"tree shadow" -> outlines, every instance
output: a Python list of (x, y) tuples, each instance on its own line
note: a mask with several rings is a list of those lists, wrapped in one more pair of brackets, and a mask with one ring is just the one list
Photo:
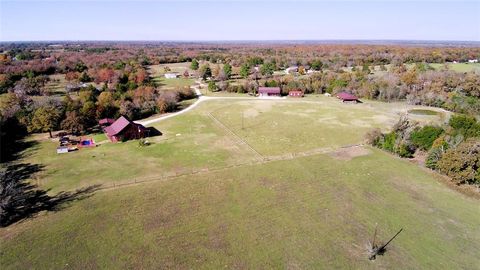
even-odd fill
[(31, 140), (22, 139), (16, 140), (3, 140), (3, 137), (2, 140), (0, 148), (0, 163), (6, 163), (12, 161), (17, 160), (23, 157), (24, 155), (24, 151), (37, 145), (38, 143), (37, 141)]
[(38, 189), (38, 186), (33, 184), (28, 181), (34, 173), (41, 171), (43, 167), (37, 164), (25, 164), (11, 164), (0, 172), (0, 227), (5, 227), (20, 221), (34, 216), (42, 211), (57, 211), (62, 209), (67, 206), (70, 202), (81, 200), (90, 197), (101, 185), (94, 185), (71, 192), (61, 192), (52, 196), (47, 194), (49, 190)]

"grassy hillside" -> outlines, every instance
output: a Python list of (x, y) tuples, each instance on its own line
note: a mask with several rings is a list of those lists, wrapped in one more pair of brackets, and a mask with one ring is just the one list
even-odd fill
[[(409, 108), (403, 104), (372, 102), (354, 105), (341, 103), (336, 98), (312, 97), (301, 102), (295, 99), (279, 100), (274, 101), (250, 99), (242, 100), (221, 100), (204, 102), (194, 111), (157, 123), (153, 125), (164, 135), (147, 139), (153, 144), (140, 148), (137, 141), (116, 144), (106, 143), (92, 149), (84, 149), (64, 155), (57, 155), (55, 149), (59, 142), (48, 140), (41, 140), (36, 146), (29, 149), (26, 154), (25, 162), (42, 164), (44, 168), (37, 178), (42, 187), (50, 188), (54, 191), (69, 190), (94, 184), (117, 185), (122, 183), (147, 180), (221, 168), (229, 166), (253, 162), (259, 158), (275, 159), (312, 150), (333, 149), (341, 146), (362, 143), (365, 132), (375, 127), (389, 128), (398, 118), (399, 113)], [(434, 115), (415, 115), (410, 116), (418, 121), (435, 122), (441, 121), (441, 117)], [(106, 137), (95, 136), (97, 143)]]
[[(336, 154), (319, 155), (286, 161), (277, 161), (150, 184), (98, 192), (94, 196), (74, 204), (61, 212), (45, 215), (0, 231), (1, 247), (0, 263), (8, 269), (29, 268), (49, 269), (68, 268), (78, 269), (93, 268), (175, 268), (179, 269), (246, 268), (320, 268), (473, 269), (480, 264), (477, 254), (480, 240), (480, 210), (477, 202), (452, 191), (414, 165), (373, 149), (367, 149), (361, 156)], [(376, 222), (380, 226), (379, 239), (385, 240), (401, 227), (405, 231), (394, 241), (385, 255), (372, 262), (368, 261), (365, 246), (371, 237)]]
[[(43, 170), (36, 178), (42, 188), (51, 188), (51, 193), (97, 184), (105, 187), (87, 198), (69, 203), (60, 211), (43, 213), (34, 218), (0, 229), (0, 264), (6, 269), (32, 268), (45, 269), (70, 268), (74, 269), (173, 268), (177, 269), (264, 268), (328, 269), (337, 268), (372, 269), (475, 269), (480, 263), (477, 253), (480, 247), (480, 209), (478, 201), (451, 190), (432, 174), (405, 160), (401, 160), (379, 150), (363, 146), (347, 146), (360, 143), (365, 132), (373, 127), (389, 128), (403, 111), (416, 108), (399, 103), (390, 104), (371, 102), (356, 105), (339, 103), (335, 98), (313, 97), (301, 100), (218, 100), (205, 102), (191, 112), (154, 124), (164, 135), (148, 139), (154, 144), (141, 148), (136, 141), (115, 144), (107, 143), (95, 148), (62, 155), (55, 154), (56, 143), (43, 139), (27, 151), (22, 162), (44, 165)], [(366, 246), (377, 223), (380, 230), (377, 238), (384, 242), (400, 228), (405, 229), (388, 249), (385, 255), (372, 262), (367, 259)], [(445, 121), (443, 114), (409, 115), (422, 122)], [(147, 179), (149, 182), (135, 183), (131, 179)], [(119, 183), (132, 183), (120, 187)]]

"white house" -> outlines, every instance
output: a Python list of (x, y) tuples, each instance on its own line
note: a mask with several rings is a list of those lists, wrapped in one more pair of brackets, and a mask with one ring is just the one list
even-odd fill
[(289, 67), (285, 69), (285, 73), (288, 74), (296, 72), (298, 72), (298, 66), (293, 66)]
[(165, 73), (164, 76), (166, 76), (164, 77), (168, 79), (177, 78), (177, 74), (175, 73)]

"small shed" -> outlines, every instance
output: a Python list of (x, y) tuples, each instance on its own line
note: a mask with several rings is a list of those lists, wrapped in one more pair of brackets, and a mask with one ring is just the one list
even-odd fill
[(354, 95), (347, 92), (340, 92), (335, 96), (344, 102), (357, 103), (361, 103), (361, 101)]
[(259, 87), (258, 91), (259, 95), (259, 97), (264, 97), (279, 96), (281, 95), (281, 91), (279, 87)]
[(164, 77), (168, 79), (177, 78), (177, 74), (175, 73), (166, 73), (165, 72)]
[(304, 95), (303, 91), (299, 90), (292, 90), (290, 91), (289, 92), (289, 97), (303, 97)]
[(58, 155), (59, 154), (68, 153), (69, 151), (67, 146), (59, 146), (56, 151)]

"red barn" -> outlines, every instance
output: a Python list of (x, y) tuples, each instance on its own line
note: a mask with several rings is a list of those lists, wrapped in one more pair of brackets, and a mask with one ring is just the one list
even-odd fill
[(291, 90), (293, 91), (289, 91), (289, 96), (292, 97), (303, 97), (304, 95), (303, 91), (299, 90)]
[(336, 94), (337, 98), (338, 98), (344, 102), (360, 103), (361, 101), (356, 96), (346, 92), (341, 92)]
[(279, 87), (259, 87), (258, 89), (259, 97), (280, 96), (281, 95), (281, 91)]
[(123, 141), (127, 140), (143, 138), (147, 136), (148, 131), (143, 125), (137, 124), (133, 122), (122, 116), (110, 125), (104, 128), (104, 131), (107, 137), (113, 142)]

